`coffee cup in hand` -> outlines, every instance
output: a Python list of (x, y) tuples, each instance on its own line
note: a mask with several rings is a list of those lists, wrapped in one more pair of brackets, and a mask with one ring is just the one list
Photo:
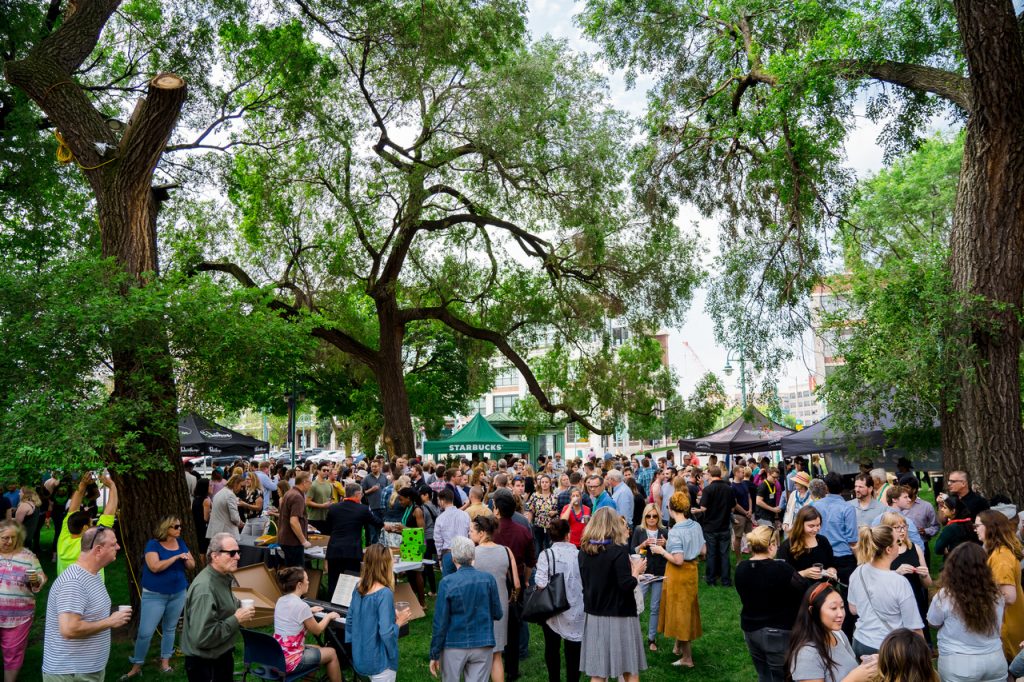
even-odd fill
[(120, 612), (124, 612), (131, 613), (132, 609), (133, 608), (129, 605), (119, 605), (118, 607), (118, 611)]
[(241, 599), (240, 601), (241, 607), (246, 609), (250, 609), (254, 608), (255, 604), (254, 599)]

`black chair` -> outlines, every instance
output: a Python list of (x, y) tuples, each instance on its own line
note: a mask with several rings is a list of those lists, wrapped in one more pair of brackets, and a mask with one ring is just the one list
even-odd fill
[[(242, 682), (246, 681), (250, 673), (259, 679), (277, 682), (294, 682), (320, 670), (320, 664), (303, 666), (301, 664), (291, 672), (286, 672), (286, 665), (284, 654), (278, 641), (271, 635), (257, 631), (243, 628), (241, 630), (244, 646), (243, 660), (244, 664)], [(326, 674), (321, 674), (316, 677), (317, 681), (326, 679)]]

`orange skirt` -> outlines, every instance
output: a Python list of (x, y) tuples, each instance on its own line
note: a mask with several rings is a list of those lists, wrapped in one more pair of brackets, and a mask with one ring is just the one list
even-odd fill
[(683, 563), (680, 567), (670, 562), (666, 564), (664, 584), (658, 621), (658, 631), (668, 637), (682, 641), (692, 641), (702, 636), (702, 630), (698, 598), (698, 570), (697, 561)]

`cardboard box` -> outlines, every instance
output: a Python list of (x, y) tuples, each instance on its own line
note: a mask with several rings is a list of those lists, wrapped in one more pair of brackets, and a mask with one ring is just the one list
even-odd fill
[(420, 605), (416, 596), (411, 586), (407, 583), (396, 583), (396, 587), (394, 597), (394, 602), (404, 601), (409, 603), (411, 612), (411, 620), (422, 618), (426, 615), (423, 609)]
[(307, 539), (309, 540), (312, 546), (319, 547), (327, 547), (330, 537), (329, 535), (317, 534), (310, 534)]
[(240, 568), (234, 573), (234, 579), (237, 586), (232, 588), (232, 592), (237, 599), (253, 599), (256, 607), (256, 618), (245, 625), (252, 627), (261, 627), (274, 624), (274, 610), (277, 601), (282, 595), (273, 575), (265, 564), (260, 563)]

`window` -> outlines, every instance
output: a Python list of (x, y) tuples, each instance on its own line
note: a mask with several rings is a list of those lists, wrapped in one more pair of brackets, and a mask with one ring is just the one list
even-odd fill
[(510, 413), (514, 405), (518, 401), (519, 397), (514, 395), (506, 395), (502, 396), (493, 396), (493, 414), (506, 414)]
[(499, 370), (495, 378), (495, 387), (514, 386), (518, 386), (518, 371), (512, 366), (499, 369)]
[(474, 414), (478, 413), (482, 415), (486, 416), (486, 397), (481, 396), (476, 403), (472, 409), (470, 414)]

